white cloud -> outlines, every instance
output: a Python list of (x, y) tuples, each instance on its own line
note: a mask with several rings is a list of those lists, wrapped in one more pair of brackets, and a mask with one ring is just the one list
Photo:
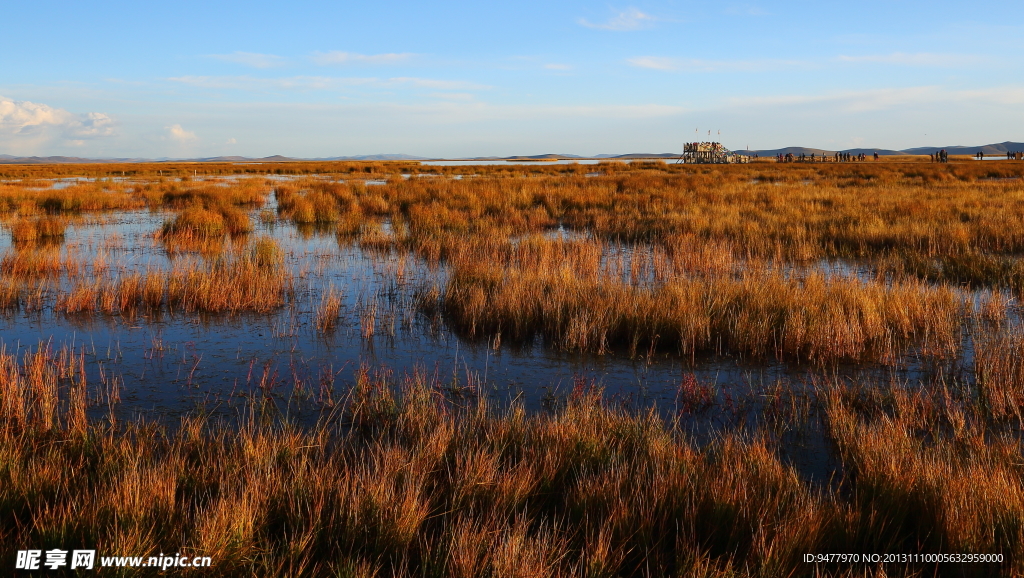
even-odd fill
[(285, 64), (288, 60), (280, 56), (265, 54), (237, 51), (230, 54), (219, 54), (209, 55), (209, 57), (223, 61), (261, 69), (271, 68)]
[(172, 81), (202, 88), (256, 91), (283, 90), (336, 90), (358, 86), (373, 88), (399, 88), (405, 86), (438, 90), (483, 90), (491, 87), (465, 81), (455, 81), (407, 77), (396, 77), (384, 79), (376, 78), (301, 76), (277, 78), (260, 78), (248, 76), (181, 76), (167, 79)]
[(593, 23), (583, 18), (578, 19), (578, 23), (583, 26), (596, 29), (619, 31), (628, 31), (637, 30), (648, 27), (657, 19), (652, 16), (645, 13), (634, 7), (630, 7), (612, 17), (604, 23)]
[(60, 135), (73, 140), (110, 136), (114, 134), (114, 121), (110, 116), (100, 113), (75, 114), (66, 110), (28, 101), (16, 101), (0, 96), (0, 135), (34, 135), (48, 131), (55, 131)]
[(232, 137), (227, 140), (225, 144), (230, 144), (228, 145), (237, 144), (237, 140), (236, 139)]
[(767, 59), (755, 60), (714, 60), (692, 59), (646, 56), (632, 58), (627, 60), (630, 65), (641, 68), (669, 71), (694, 72), (749, 72), (772, 71), (787, 68), (809, 68), (813, 66), (810, 62), (799, 61)]
[(415, 54), (409, 53), (392, 53), (369, 55), (339, 51), (330, 51), (328, 52), (314, 52), (310, 57), (316, 64), (323, 65), (339, 65), (356, 64), (379, 65), (389, 65), (400, 64), (407, 61), (415, 56)]
[(184, 129), (180, 124), (176, 124), (165, 127), (168, 131), (170, 137), (174, 140), (184, 143), (197, 140), (197, 137), (195, 133)]
[(72, 123), (68, 128), (68, 133), (76, 137), (83, 138), (110, 136), (114, 133), (114, 120), (108, 115), (101, 113), (87, 113), (80, 117), (76, 123)]
[(554, 70), (558, 70), (562, 71), (569, 70), (573, 67), (563, 64), (552, 63), (543, 65), (545, 69)]
[(974, 65), (981, 63), (983, 59), (977, 56), (967, 55), (928, 53), (906, 53), (896, 52), (891, 54), (881, 55), (873, 55), (851, 56), (841, 55), (837, 59), (843, 62), (860, 63), (874, 63), (926, 67), (952, 67)]

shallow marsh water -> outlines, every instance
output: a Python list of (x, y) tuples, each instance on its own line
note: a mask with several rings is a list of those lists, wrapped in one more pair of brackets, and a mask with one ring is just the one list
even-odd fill
[[(876, 380), (961, 379), (972, 362), (971, 337), (966, 329), (957, 360), (939, 361), (911, 353), (895, 365), (866, 364), (821, 368), (774, 361), (748, 360), (729, 355), (685, 359), (672, 352), (652, 351), (631, 358), (622, 351), (604, 355), (568, 353), (546, 346), (542, 340), (516, 345), (464, 339), (417, 310), (417, 295), (429, 285), (442, 285), (447, 274), (443, 266), (431, 265), (408, 253), (365, 251), (356, 244), (340, 243), (333, 233), (295, 227), (288, 223), (259, 224), (259, 208), (249, 214), (257, 228), (249, 237), (268, 235), (285, 247), (287, 265), (295, 277), (295, 298), (272, 314), (211, 315), (170, 312), (127, 316), (56, 314), (51, 304), (35, 310), (20, 309), (0, 316), (0, 341), (9, 353), (66, 345), (86, 353), (89, 381), (120, 390), (117, 415), (168, 421), (199, 408), (215, 415), (231, 416), (252, 396), (274, 395), (281, 410), (301, 422), (314, 421), (331, 401), (346, 394), (360, 368), (399, 375), (427, 374), (456, 398), (484, 395), (503, 406), (516, 399), (533, 412), (556, 405), (581, 387), (602, 386), (610, 401), (635, 409), (653, 407), (705, 442), (724, 429), (765, 427), (766, 415), (784, 415), (784, 420), (804, 423), (805, 430), (782, 425), (780, 453), (806, 475), (822, 481), (833, 476), (837, 465), (823, 437), (814, 435), (815, 408), (807, 399), (822, 379)], [(82, 218), (69, 226), (61, 251), (87, 263), (83, 276), (103, 267), (121, 273), (170, 268), (174, 259), (205, 259), (213, 257), (169, 254), (154, 236), (172, 212), (132, 211)], [(783, 269), (785, 275), (820, 274), (868, 279), (873, 275), (869, 266), (853, 261), (825, 261)], [(320, 332), (314, 322), (323, 291), (337, 290), (342, 298), (341, 317), (334, 331)], [(608, 244), (602, 263), (617, 261), (619, 271), (633, 271), (631, 261), (644, 248), (626, 244)], [(558, 227), (548, 236), (570, 241), (587, 235)], [(9, 233), (0, 234), (0, 252), (14, 250)], [(366, 337), (364, 328), (371, 311), (374, 325), (373, 337)], [(983, 291), (966, 296), (977, 304)], [(97, 416), (110, 409), (97, 405)], [(273, 196), (265, 208), (274, 209)]]

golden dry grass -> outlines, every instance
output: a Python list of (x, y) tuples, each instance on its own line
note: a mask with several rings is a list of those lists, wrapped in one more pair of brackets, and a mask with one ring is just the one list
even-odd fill
[[(442, 392), (473, 390), (415, 375), (396, 380), (361, 367), (346, 398), (316, 427), (302, 428), (275, 418), (272, 402), (255, 398), (238, 424), (189, 417), (175, 428), (85, 419), (102, 395), (86, 393), (85, 355), (43, 345), (25, 354), (0, 353), (0, 528), (8, 558), (17, 549), (84, 543), (125, 554), (185, 552), (214, 557), (213, 575), (376, 576), (984, 576), (1024, 574), (1024, 472), (1021, 465), (1024, 333), (1003, 293), (974, 304), (957, 284), (1021, 291), (1020, 251), (1024, 246), (1024, 192), (1019, 165), (883, 163), (709, 167), (608, 163), (592, 166), (431, 167), (441, 178), (399, 178), (424, 169), (403, 163), (293, 163), (273, 169), (303, 177), (288, 182), (170, 181), (193, 170), (232, 175), (228, 165), (132, 166), (144, 184), (130, 192), (115, 183), (92, 184), (70, 194), (82, 211), (116, 198), (179, 211), (166, 237), (203, 237), (219, 254), (177, 259), (170, 271), (113, 272), (97, 261), (89, 268), (53, 247), (19, 244), (0, 260), (0, 309), (41, 307), (44, 281), (89, 270), (55, 295), (58, 312), (133, 315), (148, 308), (193, 312), (270, 312), (296, 297), (282, 249), (270, 238), (222, 240), (246, 228), (236, 212), (259, 206), (273, 186), (282, 221), (336, 230), (340, 244), (357, 243), (371, 255), (385, 251), (418, 256), (442, 273), (419, 290), (419, 306), (465, 337), (517, 343), (537, 339), (558, 349), (636, 355), (662, 350), (686, 358), (713, 352), (816, 364), (810, 385), (779, 383), (738, 403), (689, 375), (677, 395), (678, 419), (610, 404), (597, 387), (582, 385), (549, 412), (491, 408), (485, 398), (452, 399)], [(1007, 562), (994, 565), (811, 565), (801, 555), (825, 553), (1002, 553)], [(909, 355), (956, 366), (917, 382), (825, 378), (839, 363), (901, 363)], [(784, 459), (783, 444), (808, 437), (821, 440), (839, 462), (837, 479), (809, 481)], [(42, 181), (27, 180), (0, 190), (15, 225), (67, 212), (34, 190)], [(359, 335), (367, 340), (387, 331), (387, 308), (375, 293), (358, 310)], [(326, 333), (339, 321), (340, 296), (329, 287), (312, 313), (314, 327)], [(684, 420), (703, 415), (721, 427), (708, 443), (694, 442)], [(827, 274), (818, 259), (856, 259), (867, 275)], [(33, 180), (71, 169), (0, 168)], [(388, 179), (385, 186), (364, 186), (370, 177)]]
[(734, 351), (762, 358), (771, 356), (816, 362), (879, 360), (893, 361), (912, 344), (937, 354), (954, 354), (960, 337), (961, 324), (968, 310), (956, 292), (913, 280), (896, 283), (865, 281), (842, 277), (828, 279), (816, 273), (803, 278), (786, 277), (777, 272), (745, 272), (734, 275), (688, 276), (673, 275), (671, 262), (639, 276), (664, 280), (645, 283), (630, 278), (630, 270), (602, 259), (602, 244), (591, 241), (566, 242), (532, 237), (513, 246), (488, 243), (460, 252), (449, 259), (453, 270), (445, 287), (427, 307), (443, 311), (452, 325), (471, 337), (500, 334), (506, 339), (524, 341), (538, 335), (557, 347), (602, 353), (616, 348), (636, 354), (657, 347), (670, 348), (685, 356), (708, 351)]
[[(1019, 441), (983, 439), (994, 423), (943, 388), (890, 389), (891, 396), (873, 394), (879, 384), (820, 388), (829, 439), (838, 446), (849, 475), (840, 491), (829, 491), (810, 484), (779, 458), (772, 439), (729, 433), (700, 447), (653, 413), (625, 411), (603, 403), (600, 389), (580, 387), (557, 412), (528, 415), (520, 405), (497, 411), (481, 400), (462, 407), (439, 395), (440, 385), (416, 374), (397, 384), (364, 367), (336, 416), (309, 430), (268, 419), (266, 403), (256, 400), (236, 426), (188, 416), (172, 431), (136, 422), (115, 426), (85, 419), (84, 355), (43, 346), (19, 356), (0, 351), (0, 481), (0, 501), (7, 505), (4, 552), (81, 541), (109, 553), (146, 556), (168, 551), (213, 557), (213, 576), (264, 575), (337, 576), (372, 569), (378, 576), (715, 576), (988, 575), (1021, 572), (1024, 497), (1018, 465)], [(805, 552), (1004, 553), (1004, 564), (811, 565), (801, 561)]]
[(338, 323), (341, 305), (341, 296), (337, 290), (332, 285), (322, 292), (321, 301), (316, 313), (315, 324), (318, 330), (324, 332), (328, 332), (335, 328)]

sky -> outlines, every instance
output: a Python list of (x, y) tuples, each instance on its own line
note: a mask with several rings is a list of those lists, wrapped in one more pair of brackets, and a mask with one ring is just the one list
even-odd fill
[(567, 153), (578, 155), (677, 152), (690, 140), (716, 140), (735, 150), (804, 146), (824, 149), (972, 145), (1024, 140), (1024, 2), (976, 3), (938, 1), (780, 2), (428, 2), (54, 2), (7, 2), (0, 44), (0, 154), (165, 158), (281, 155), (310, 158), (387, 153), (439, 158)]

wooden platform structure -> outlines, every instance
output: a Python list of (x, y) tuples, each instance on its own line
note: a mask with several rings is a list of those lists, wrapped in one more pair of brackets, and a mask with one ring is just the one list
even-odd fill
[(684, 144), (684, 153), (677, 159), (677, 163), (690, 164), (719, 164), (744, 163), (748, 161), (748, 157), (733, 152), (725, 148), (721, 143), (715, 142), (693, 142)]

